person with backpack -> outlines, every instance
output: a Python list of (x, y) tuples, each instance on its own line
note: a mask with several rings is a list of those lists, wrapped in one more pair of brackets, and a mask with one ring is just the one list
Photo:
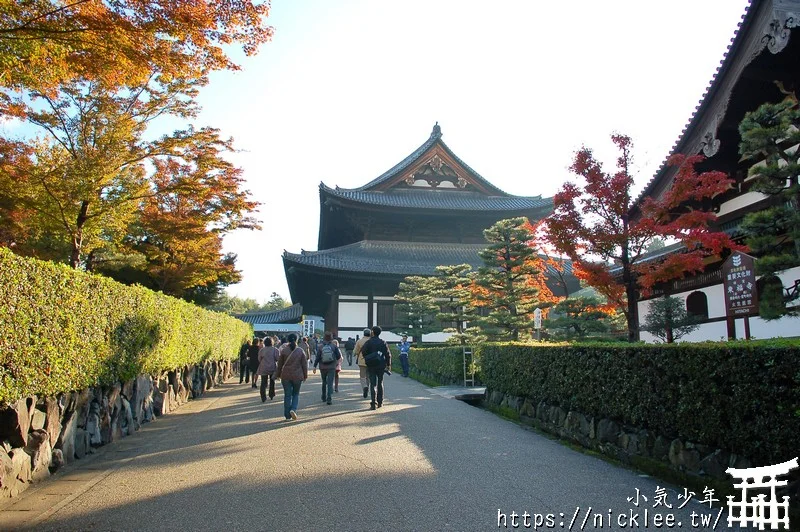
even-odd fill
[(381, 327), (376, 325), (371, 328), (371, 337), (364, 345), (361, 350), (368, 372), (371, 403), (370, 410), (382, 407), (384, 396), (384, 384), (383, 386), (384, 372), (387, 367), (391, 367), (391, 353), (387, 344), (379, 337), (382, 331)]
[(284, 392), (284, 415), (287, 420), (296, 420), (299, 403), (299, 396), (301, 384), (306, 380), (308, 371), (305, 354), (296, 344), (297, 337), (294, 333), (288, 334), (288, 343), (283, 345), (281, 349), (277, 364), (276, 377), (281, 379)]
[[(345, 356), (343, 356), (337, 360), (336, 365), (334, 379), (334, 392), (339, 393), (339, 375), (341, 371), (342, 365)], [(335, 338), (332, 342), (335, 347), (339, 348), (339, 342)]]
[(318, 365), (321, 373), (322, 383), (322, 401), (326, 402), (328, 405), (332, 405), (332, 395), (337, 362), (342, 356), (338, 348), (333, 342), (333, 337), (330, 331), (324, 332), (324, 339), (318, 344), (313, 372), (316, 373)]

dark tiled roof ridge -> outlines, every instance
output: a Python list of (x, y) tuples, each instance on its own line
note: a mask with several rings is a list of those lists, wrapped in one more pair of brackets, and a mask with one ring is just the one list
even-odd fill
[(742, 37), (752, 22), (761, 0), (749, 0), (748, 5), (736, 28), (724, 55), (695, 108), (667, 156), (651, 178), (633, 204), (639, 205), (651, 192), (669, 166), (667, 163), (670, 158), (684, 148), (690, 134), (699, 123), (714, 94), (719, 88), (720, 81), (731, 66), (736, 51), (742, 44)]
[(326, 196), (350, 202), (378, 207), (423, 209), (428, 210), (466, 211), (470, 212), (479, 211), (485, 212), (496, 211), (516, 211), (520, 212), (553, 208), (553, 198), (544, 198), (540, 195), (534, 196), (488, 196), (476, 191), (467, 191), (449, 188), (438, 190), (406, 188), (384, 191), (332, 188), (320, 182), (320, 190), (321, 202)]
[(297, 303), (283, 309), (265, 312), (250, 312), (243, 314), (236, 314), (232, 316), (248, 323), (279, 323), (292, 320), (299, 321), (303, 313), (303, 306)]
[(502, 196), (507, 196), (508, 194), (497, 187), (484, 178), (462, 160), (441, 140), (442, 134), (437, 122), (429, 138), (421, 145), (409, 155), (381, 175), (364, 185), (350, 190), (359, 191), (364, 191), (383, 183), (393, 178), (399, 172), (407, 168), (414, 162), (424, 153), (438, 142), (452, 158), (469, 172), (483, 185), (490, 190)]

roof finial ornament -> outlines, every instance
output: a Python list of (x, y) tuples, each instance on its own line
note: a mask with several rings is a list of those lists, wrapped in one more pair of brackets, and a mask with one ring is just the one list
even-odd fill
[(438, 123), (438, 121), (437, 120), (433, 128), (431, 135), (432, 138), (437, 138), (442, 136), (441, 129), (441, 128)]

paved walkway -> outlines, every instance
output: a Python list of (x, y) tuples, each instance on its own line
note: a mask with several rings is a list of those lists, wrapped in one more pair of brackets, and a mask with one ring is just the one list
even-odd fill
[[(396, 375), (386, 378), (387, 398), (383, 408), (372, 412), (361, 396), (356, 371), (344, 370), (341, 390), (330, 407), (320, 401), (320, 377), (314, 374), (302, 388), (298, 422), (283, 422), (282, 393), (264, 405), (249, 385), (230, 384), (149, 425), (135, 435), (101, 449), (97, 455), (69, 466), (10, 504), (0, 504), (0, 530), (111, 530), (118, 531), (221, 530), (240, 531), (277, 530), (497, 530), (512, 526), (512, 513), (552, 514), (550, 528), (578, 531), (590, 511), (582, 529), (602, 530), (620, 530), (617, 514), (638, 515), (639, 528), (644, 528), (644, 508), (652, 506), (656, 488), (663, 483), (572, 450), (485, 411), (437, 394), (419, 383)], [(718, 511), (693, 501), (680, 511), (676, 490), (669, 489), (666, 497), (683, 529), (692, 529), (690, 511), (716, 518)], [(638, 507), (625, 499), (636, 496), (637, 487), (648, 499)], [(728, 528), (724, 513), (716, 529)], [(547, 529), (546, 517), (538, 528)], [(614, 524), (607, 522), (610, 508)], [(649, 528), (654, 528), (649, 509)]]

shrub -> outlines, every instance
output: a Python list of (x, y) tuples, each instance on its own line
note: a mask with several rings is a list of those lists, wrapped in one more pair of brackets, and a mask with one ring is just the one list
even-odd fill
[(252, 334), (250, 325), (225, 315), (207, 311), (183, 301), (139, 287), (128, 287), (106, 278), (70, 269), (63, 265), (20, 257), (0, 248), (0, 404), (7, 404), (27, 395), (51, 396), (62, 392), (127, 380), (141, 373), (152, 374), (211, 359), (218, 360), (235, 358), (245, 338)]
[(796, 455), (796, 438), (800, 431), (800, 344), (795, 341), (747, 342), (656, 345), (632, 344), (625, 345), (597, 344), (555, 345), (485, 344), (480, 349), (482, 379), (490, 390), (528, 399), (535, 405), (541, 401), (593, 416), (610, 418), (622, 423), (648, 429), (657, 434), (720, 448), (749, 458), (757, 465), (782, 462)]
[[(446, 346), (448, 347), (412, 348), (409, 355), (409, 363), (412, 370), (436, 380), (443, 384), (463, 384), (464, 374), (463, 350), (461, 346)], [(480, 374), (476, 373), (477, 380)], [(477, 356), (475, 360), (477, 366)]]

